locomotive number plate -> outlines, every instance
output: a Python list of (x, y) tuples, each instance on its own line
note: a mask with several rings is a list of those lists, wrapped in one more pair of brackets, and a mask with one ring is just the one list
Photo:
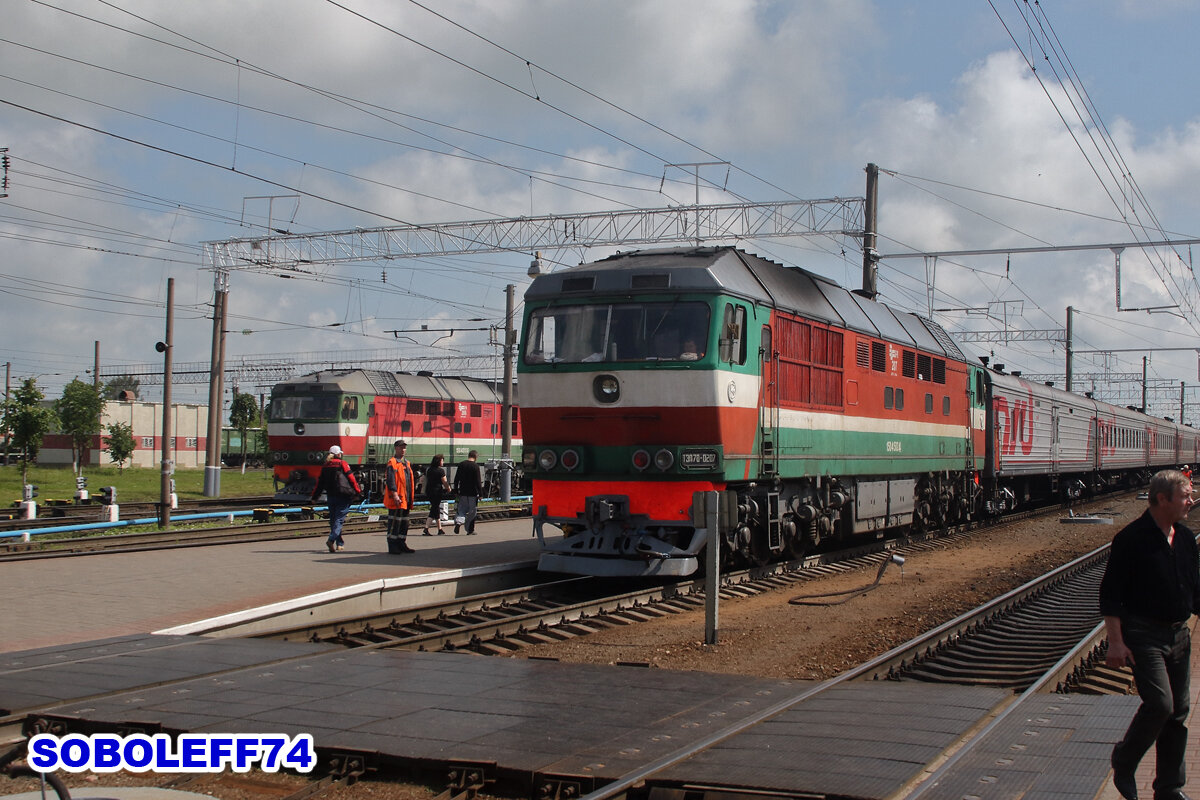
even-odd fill
[(717, 451), (710, 449), (688, 449), (680, 451), (680, 466), (685, 469), (703, 470), (704, 469), (712, 469), (717, 466), (719, 457)]

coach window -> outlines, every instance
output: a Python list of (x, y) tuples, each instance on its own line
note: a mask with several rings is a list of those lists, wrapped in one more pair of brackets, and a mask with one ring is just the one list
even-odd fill
[(411, 431), (412, 427), (412, 422), (409, 420), (402, 420), (400, 424), (400, 430), (406, 433)]
[(950, 416), (951, 411), (950, 398), (947, 396), (943, 396), (942, 406), (942, 410), (943, 416)]
[(884, 405), (885, 409), (892, 409), (894, 406), (894, 391), (893, 387), (884, 387)]
[(895, 410), (903, 410), (904, 406), (904, 392), (903, 388), (897, 388), (895, 391)]
[(425, 420), (423, 423), (423, 432), (432, 432), (432, 422), (429, 420)]
[(925, 398), (925, 413), (931, 415), (933, 412), (933, 395), (930, 393), (926, 393)]
[(463, 433), (463, 423), (459, 422), (454, 422), (453, 428), (455, 433)]

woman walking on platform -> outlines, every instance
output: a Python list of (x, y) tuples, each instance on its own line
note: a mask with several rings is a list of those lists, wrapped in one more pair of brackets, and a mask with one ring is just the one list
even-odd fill
[(449, 487), (444, 466), (444, 455), (439, 454), (434, 456), (426, 473), (425, 491), (429, 504), (429, 511), (423, 535), (430, 536), (429, 526), (436, 524), (437, 535), (444, 535), (441, 518), (441, 504), (449, 492)]

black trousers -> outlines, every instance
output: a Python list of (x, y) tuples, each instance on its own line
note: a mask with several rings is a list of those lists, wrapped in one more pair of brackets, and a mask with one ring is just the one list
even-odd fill
[(401, 553), (406, 542), (409, 524), (409, 509), (389, 509), (386, 530), (386, 535), (389, 553)]
[(1156, 745), (1156, 776), (1153, 783), (1155, 796), (1165, 796), (1182, 789), (1186, 782), (1185, 754), (1188, 735), (1186, 721), (1189, 713), (1190, 655), (1190, 633), (1187, 625), (1170, 626), (1122, 618), (1122, 636), (1134, 657), (1133, 673), (1142, 702), (1123, 738), (1114, 748), (1112, 756), (1113, 765), (1133, 770), (1152, 745)]

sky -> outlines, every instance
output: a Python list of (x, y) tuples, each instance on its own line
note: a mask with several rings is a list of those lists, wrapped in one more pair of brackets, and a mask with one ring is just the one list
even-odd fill
[[(1064, 373), (1062, 335), (1071, 306), (1077, 391), (1094, 388), (1111, 401), (1138, 404), (1144, 358), (1152, 413), (1200, 421), (1200, 301), (1188, 239), (1200, 238), (1200, 96), (1195, 89), (1200, 0), (924, 0), (920, 2), (853, 0), (420, 0), (7, 0), (0, 29), (0, 142), (9, 162), (0, 205), (0, 354), (14, 384), (31, 376), (51, 399), (74, 377), (89, 381), (98, 344), (103, 379), (119, 371), (161, 371), (168, 280), (174, 284), (174, 399), (206, 403), (214, 279), (202, 244), (266, 235), (269, 229), (300, 234), (402, 225), (685, 206), (695, 202), (697, 170), (702, 204), (863, 197), (867, 163), (879, 165), (879, 299), (902, 310), (930, 315), (953, 334), (991, 333), (989, 342), (960, 340), (962, 351), (1038, 377)], [(227, 362), (383, 365), (498, 376), (506, 286), (514, 285), (519, 310), (532, 252), (313, 265), (301, 271), (233, 268), (228, 277)], [(856, 288), (862, 283), (862, 242), (852, 235), (738, 241), (745, 249)], [(542, 255), (550, 269), (601, 258), (613, 250), (546, 247)], [(1121, 250), (1119, 287), (1114, 253), (1104, 245), (1169, 241), (1172, 245)], [(162, 388), (146, 376), (141, 396), (160, 399)], [(240, 390), (270, 393), (269, 377)], [(991, 249), (987, 255), (921, 255)]]

